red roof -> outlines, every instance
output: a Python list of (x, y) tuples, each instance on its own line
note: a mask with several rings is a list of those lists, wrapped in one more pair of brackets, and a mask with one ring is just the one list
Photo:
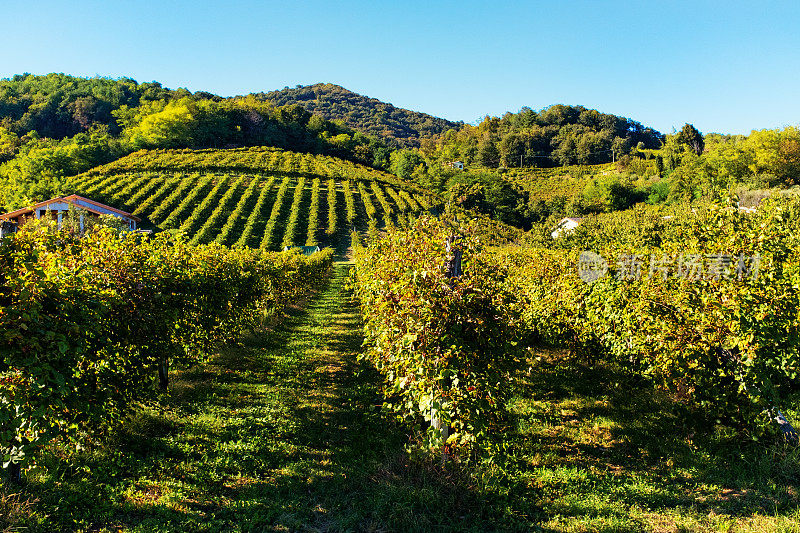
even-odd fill
[[(75, 206), (77, 200), (133, 220), (138, 222), (142, 220), (132, 214), (101, 203), (75, 194), (67, 196), (54, 198), (44, 201), (22, 209), (0, 215), (0, 219), (6, 219), (15, 218), (22, 215), (30, 213), (41, 207), (57, 202), (65, 202)], [(78, 207), (99, 215), (105, 213), (96, 209), (83, 205), (79, 205)]]

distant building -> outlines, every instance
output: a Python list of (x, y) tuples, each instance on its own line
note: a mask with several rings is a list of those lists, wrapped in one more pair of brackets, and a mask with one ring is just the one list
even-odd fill
[(555, 230), (551, 234), (552, 238), (555, 239), (564, 234), (572, 232), (581, 222), (582, 218), (564, 217), (558, 224)]
[(444, 165), (458, 170), (464, 170), (464, 163), (460, 161), (453, 161), (445, 163), (447, 164)]
[(85, 217), (98, 217), (102, 215), (109, 215), (125, 220), (130, 230), (135, 230), (140, 219), (132, 214), (74, 194), (68, 196), (51, 199), (11, 212), (0, 215), (0, 221), (12, 223), (17, 227), (23, 226), (27, 221), (48, 216), (57, 221), (60, 229), (64, 215), (65, 217), (71, 208), (77, 210), (82, 230)]

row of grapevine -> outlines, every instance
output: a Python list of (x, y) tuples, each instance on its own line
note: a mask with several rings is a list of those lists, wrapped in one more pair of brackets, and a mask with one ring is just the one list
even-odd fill
[(132, 212), (132, 214), (139, 216), (152, 211), (156, 205), (163, 201), (165, 197), (173, 187), (177, 185), (179, 180), (178, 178), (165, 178), (156, 189), (152, 191), (150, 195), (138, 204)]
[(140, 188), (132, 195), (127, 197), (127, 199), (122, 202), (123, 207), (128, 210), (132, 211), (146, 198), (153, 192), (154, 192), (162, 180), (150, 175), (149, 179), (146, 183), (142, 183)]
[(415, 213), (419, 213), (423, 209), (420, 205), (413, 197), (408, 191), (401, 189), (398, 194), (404, 199), (407, 205), (411, 211)]
[(394, 229), (393, 210), (382, 191), (381, 187), (374, 181), (370, 183), (371, 188), (383, 210), (383, 221), (387, 229)]
[(277, 191), (276, 195), (269, 218), (266, 224), (260, 246), (262, 248), (270, 249), (276, 246), (274, 233), (281, 211), (285, 196), (289, 186), (290, 180), (288, 176), (283, 179), (281, 184)]
[(376, 215), (377, 211), (372, 202), (369, 194), (363, 182), (358, 182), (358, 189), (362, 205), (364, 206), (368, 220), (368, 233), (370, 241), (373, 242), (378, 238), (378, 224)]
[[(132, 182), (141, 183), (146, 180), (149, 173), (143, 173), (145, 174), (135, 176), (130, 180), (119, 179), (119, 176), (114, 180), (109, 182), (104, 186), (96, 190), (92, 195), (102, 198), (111, 198), (113, 202), (115, 194), (116, 195), (122, 190), (128, 192), (136, 186), (132, 186)], [(97, 181), (95, 181), (93, 185), (97, 185)]]
[(367, 216), (370, 221), (376, 220), (377, 216), (377, 211), (363, 182), (358, 182), (357, 186), (359, 193), (361, 201), (365, 209)]
[(392, 199), (400, 212), (404, 213), (410, 210), (409, 204), (405, 200), (398, 192), (391, 187), (385, 187), (386, 192)]
[(396, 176), (355, 163), (328, 156), (292, 152), (270, 147), (252, 147), (225, 150), (213, 149), (174, 149), (140, 151), (120, 159), (112, 163), (92, 169), (89, 173), (77, 178), (76, 183), (82, 183), (95, 176), (106, 176), (110, 184), (112, 175), (136, 172), (202, 172), (236, 171), (244, 173), (286, 172), (298, 178), (300, 173), (308, 177), (312, 175), (367, 181), (377, 180), (388, 184), (420, 193), (425, 192), (414, 184), (400, 181)]
[[(224, 239), (228, 238), (238, 218), (245, 217), (243, 209), (231, 211), (233, 204), (251, 207), (247, 202), (241, 202), (245, 189), (242, 185), (243, 179), (253, 180), (251, 176), (241, 174), (207, 175), (196, 181), (198, 177), (192, 177), (150, 174), (137, 176), (136, 182), (124, 188), (129, 194), (126, 200), (124, 191), (118, 191), (115, 204), (134, 211), (137, 216), (150, 212), (149, 219), (163, 229), (176, 228), (192, 236), (193, 242), (217, 241), (223, 227), (228, 226)], [(381, 218), (388, 229), (394, 227), (395, 221), (406, 226), (412, 218), (412, 204), (397, 191), (389, 187), (385, 191), (375, 181), (357, 183), (369, 224), (370, 235), (377, 236)], [(314, 206), (310, 206), (306, 218), (302, 207), (305, 178), (301, 177), (303, 188), (296, 190), (292, 205), (297, 205), (297, 209), (291, 209), (287, 221), (290, 236), (281, 244), (287, 245), (299, 243), (297, 232), (304, 231), (308, 242), (319, 242), (320, 217), (324, 216), (319, 198), (314, 199), (315, 187), (311, 190)], [(330, 237), (336, 232), (338, 219), (336, 181), (330, 178), (327, 182), (327, 219), (326, 236)], [(344, 206), (349, 224), (354, 223), (357, 216), (356, 201), (349, 183), (341, 183), (345, 198)], [(258, 224), (248, 225), (243, 219), (241, 224), (250, 228), (245, 238), (249, 241), (249, 236), (260, 229)], [(372, 199), (373, 194), (380, 205), (383, 217), (378, 216), (378, 210)], [(248, 212), (247, 219), (262, 220), (257, 213)], [(286, 175), (287, 188), (291, 186), (292, 178)], [(277, 217), (284, 216), (279, 203)], [(313, 178), (320, 181), (317, 196), (321, 194), (321, 178)], [(234, 211), (237, 218), (228, 220)], [(274, 228), (274, 223), (267, 226)]]
[(213, 184), (213, 175), (207, 175), (198, 180), (196, 184), (180, 202), (170, 213), (167, 217), (160, 225), (163, 228), (175, 228), (179, 227), (179, 221), (187, 214), (191, 206), (195, 204), (196, 200), (202, 195), (206, 193)]
[(228, 185), (227, 179), (217, 176), (215, 185), (207, 195), (191, 213), (187, 219), (180, 225), (179, 230), (185, 233), (192, 235), (196, 232), (198, 228), (203, 222), (207, 214), (217, 202), (225, 186)]
[[(796, 310), (800, 297), (800, 244), (797, 239), (800, 228), (800, 205), (796, 200), (764, 202), (756, 215), (745, 215), (734, 209), (714, 207), (675, 221), (658, 218), (650, 226), (633, 211), (627, 224), (614, 227), (615, 240), (609, 240), (609, 228), (587, 227), (584, 232), (594, 233), (595, 252), (605, 259), (608, 271), (590, 284), (578, 277), (578, 249), (519, 251), (498, 256), (500, 261), (512, 266), (512, 278), (521, 290), (523, 316), (528, 328), (547, 340), (569, 339), (572, 349), (597, 357), (604, 356), (632, 372), (647, 376), (659, 385), (691, 399), (717, 418), (749, 424), (770, 411), (773, 418), (787, 391), (797, 387), (800, 374), (800, 352), (794, 340), (800, 331)], [(582, 243), (593, 236), (582, 235)]]
[(298, 221), (300, 214), (300, 207), (304, 193), (305, 183), (305, 177), (300, 177), (296, 185), (290, 210), (289, 218), (286, 227), (282, 244), (283, 247), (289, 246), (293, 246), (296, 239)]
[(0, 264), (4, 301), (0, 327), (4, 348), (0, 354), (0, 450), (4, 465), (18, 472), (21, 464), (32, 459), (47, 441), (77, 437), (101, 424), (113, 423), (130, 411), (130, 405), (168, 386), (170, 365), (190, 366), (206, 359), (219, 343), (231, 341), (265, 313), (275, 312), (329, 274), (331, 259), (330, 251), (307, 257), (300, 254), (280, 254), (251, 249), (231, 249), (216, 245), (193, 246), (164, 232), (153, 238), (128, 237), (122, 240), (111, 228), (100, 228), (84, 237), (30, 227), (0, 242)]
[(349, 225), (353, 225), (355, 223), (357, 214), (356, 215), (355, 204), (350, 180), (343, 181), (343, 188), (345, 200), (346, 208), (346, 219)]
[[(384, 225), (389, 230), (396, 224), (406, 225), (419, 210), (419, 202), (412, 197), (421, 193), (412, 187), (388, 186), (391, 178), (373, 170), (329, 157), (288, 152), (269, 148), (223, 150), (168, 150), (142, 151), (76, 178), (75, 183), (82, 184), (80, 191), (95, 190), (99, 200), (132, 212), (143, 219), (141, 227), (184, 231), (196, 242), (211, 241), (265, 246), (271, 249), (304, 242), (330, 242), (338, 231), (340, 218), (351, 227), (361, 223), (375, 239)], [(254, 175), (262, 179), (273, 175), (289, 188), (303, 180), (303, 188), (295, 189), (294, 208), (282, 205), (287, 200), (280, 191), (270, 190), (274, 182), (258, 194), (244, 184)], [(323, 180), (327, 187), (327, 201), (323, 207), (321, 198), (314, 199), (314, 180), (320, 180), (317, 196), (322, 193)], [(266, 201), (266, 209), (275, 211), (274, 217), (258, 212)], [(311, 185), (311, 200), (302, 195), (305, 184)], [(337, 196), (342, 194), (341, 204), (337, 206)], [(272, 202), (276, 195), (282, 201)]]
[(211, 234), (215, 229), (217, 225), (224, 215), (229, 211), (236, 194), (241, 192), (240, 189), (242, 182), (246, 179), (246, 175), (241, 175), (228, 189), (222, 196), (217, 205), (191, 240), (192, 244), (202, 243), (204, 244), (211, 241)]
[(85, 194), (90, 195), (94, 195), (105, 189), (109, 185), (120, 180), (118, 177), (112, 174), (106, 176), (101, 180), (97, 180), (90, 186), (85, 189)]
[(337, 230), (338, 216), (336, 207), (336, 183), (334, 179), (329, 179), (327, 183), (328, 222), (326, 230), (326, 235), (329, 237), (333, 236)]
[[(490, 434), (504, 408), (506, 376), (524, 360), (519, 349), (543, 343), (569, 348), (592, 364), (600, 360), (676, 393), (709, 415), (753, 435), (778, 426), (795, 441), (778, 409), (800, 385), (800, 317), (800, 199), (778, 199), (763, 204), (756, 215), (744, 215), (736, 209), (716, 207), (676, 220), (654, 216), (651, 224), (634, 212), (624, 222), (614, 219), (612, 228), (592, 224), (576, 237), (574, 248), (551, 249), (511, 247), (483, 251), (473, 237), (475, 228), (462, 226), (453, 242), (453, 227), (422, 216), (409, 231), (393, 231), (356, 254), (357, 292), (362, 305), (368, 349), (367, 357), (385, 375), (388, 401), (413, 424), (421, 418), (433, 423), (427, 430), (430, 444), (467, 444)], [(463, 273), (454, 268), (455, 249), (460, 250)], [(601, 247), (582, 252), (590, 241)], [(762, 423), (778, 419), (779, 426)]]
[(319, 221), (319, 207), (320, 185), (320, 178), (316, 178), (312, 181), (311, 200), (308, 217), (306, 246), (313, 246), (318, 244), (317, 236)]
[(151, 173), (145, 173), (129, 180), (121, 180), (117, 177), (115, 184), (119, 186), (117, 191), (112, 193), (118, 187), (108, 187), (97, 193), (100, 197), (109, 197), (112, 202), (121, 204), (132, 195), (132, 191), (140, 191), (144, 184), (150, 182), (156, 176)]
[(193, 175), (181, 179), (172, 191), (149, 215), (150, 220), (157, 223), (165, 220), (167, 213), (171, 213), (181, 200), (197, 183), (199, 176)]
[[(517, 366), (520, 333), (508, 311), (512, 296), (503, 283), (505, 271), (488, 263), (475, 238), (465, 237), (459, 245), (469, 266), (456, 280), (447, 265), (455, 258), (448, 250), (446, 242), (453, 229), (433, 218), (422, 217), (408, 230), (390, 231), (367, 248), (361, 248), (357, 234), (353, 240), (356, 258), (356, 294), (361, 304), (367, 350), (364, 357), (373, 364), (385, 378), (386, 404), (401, 416), (424, 437), (426, 446), (439, 447), (447, 444), (451, 451), (469, 447), (484, 439), (501, 424), (502, 409), (510, 391), (508, 373)], [(426, 421), (425, 427), (418, 426), (421, 420)]]
[(431, 209), (433, 206), (428, 196), (420, 194), (414, 194), (413, 198), (421, 207), (427, 210)]
[[(248, 187), (239, 199), (238, 203), (227, 219), (220, 232), (214, 240), (219, 244), (227, 245), (234, 230), (238, 222), (244, 219), (244, 212), (248, 207), (250, 200), (255, 194), (259, 184), (259, 180), (254, 177), (250, 182)], [(267, 185), (271, 187), (272, 181)]]
[(267, 208), (267, 200), (276, 177), (272, 176), (264, 187), (260, 191), (256, 204), (248, 216), (243, 230), (238, 241), (236, 242), (236, 246), (248, 246), (255, 232), (256, 225), (263, 217)]

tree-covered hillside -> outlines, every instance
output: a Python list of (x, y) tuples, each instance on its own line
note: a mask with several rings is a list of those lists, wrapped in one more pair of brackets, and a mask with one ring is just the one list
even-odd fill
[(299, 105), (277, 106), (253, 97), (222, 98), (208, 93), (164, 89), (157, 83), (138, 84), (130, 79), (80, 78), (59, 74), (45, 76), (23, 75), (0, 81), (0, 206), (14, 208), (64, 192), (65, 178), (143, 148), (225, 148), (251, 146), (272, 146), (294, 151), (334, 156), (378, 168), (388, 168), (390, 149), (382, 140), (314, 115)]
[(199, 99), (214, 97), (208, 93), (192, 93), (184, 89), (172, 90), (162, 87), (159, 82), (139, 83), (129, 78), (110, 79), (101, 77), (85, 78), (56, 73), (41, 76), (29, 74), (17, 75), (7, 79), (0, 79), (0, 127), (20, 136), (36, 131), (39, 137), (59, 139), (77, 134), (99, 125), (106, 126), (111, 133), (119, 133), (120, 127), (112, 112), (124, 106), (134, 108), (147, 102), (163, 101), (192, 96)]
[(402, 146), (418, 146), (421, 138), (437, 135), (452, 129), (460, 129), (464, 123), (450, 121), (423, 113), (396, 107), (389, 103), (361, 95), (334, 84), (318, 83), (259, 94), (258, 96), (272, 102), (277, 105), (299, 104), (313, 113), (330, 120), (340, 120), (353, 129), (390, 139)]
[(561, 165), (606, 163), (627, 154), (636, 147), (651, 149), (658, 148), (664, 137), (657, 131), (631, 119), (601, 112), (581, 106), (571, 106), (558, 104), (536, 111), (524, 106), (518, 113), (507, 113), (502, 117), (487, 116), (478, 126), (467, 126), (460, 130), (448, 132), (435, 140), (422, 141), (422, 152), (430, 159), (441, 161), (460, 160), (468, 164), (476, 164), (490, 168), (532, 166), (544, 167)]

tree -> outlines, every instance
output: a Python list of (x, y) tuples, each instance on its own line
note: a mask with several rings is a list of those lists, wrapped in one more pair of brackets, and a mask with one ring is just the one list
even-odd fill
[(19, 149), (22, 143), (18, 136), (4, 127), (0, 126), (0, 163), (4, 162), (13, 158)]
[(677, 142), (687, 146), (697, 154), (698, 156), (701, 155), (704, 149), (704, 139), (702, 135), (693, 125), (686, 123), (676, 137)]
[(522, 135), (514, 133), (510, 133), (503, 138), (499, 144), (499, 150), (503, 163), (506, 167), (519, 166), (523, 166), (526, 149), (525, 139)]
[(656, 166), (658, 174), (659, 177), (663, 177), (664, 167), (664, 161), (662, 156), (657, 154), (656, 159)]
[(406, 180), (411, 180), (415, 169), (420, 165), (424, 165), (425, 162), (421, 155), (416, 150), (404, 149), (393, 152), (391, 155), (391, 171), (400, 178)]
[(612, 151), (617, 159), (624, 155), (628, 153), (630, 149), (630, 140), (618, 137), (612, 142)]
[(485, 138), (479, 143), (478, 148), (477, 159), (480, 164), (486, 167), (493, 168), (497, 168), (500, 160), (500, 154), (494, 140), (490, 138)]
[(598, 178), (587, 184), (583, 191), (584, 209), (589, 212), (596, 211), (602, 211), (609, 212), (627, 209), (637, 200), (634, 189), (630, 183), (625, 183), (621, 181), (619, 176), (613, 175), (609, 175)]

